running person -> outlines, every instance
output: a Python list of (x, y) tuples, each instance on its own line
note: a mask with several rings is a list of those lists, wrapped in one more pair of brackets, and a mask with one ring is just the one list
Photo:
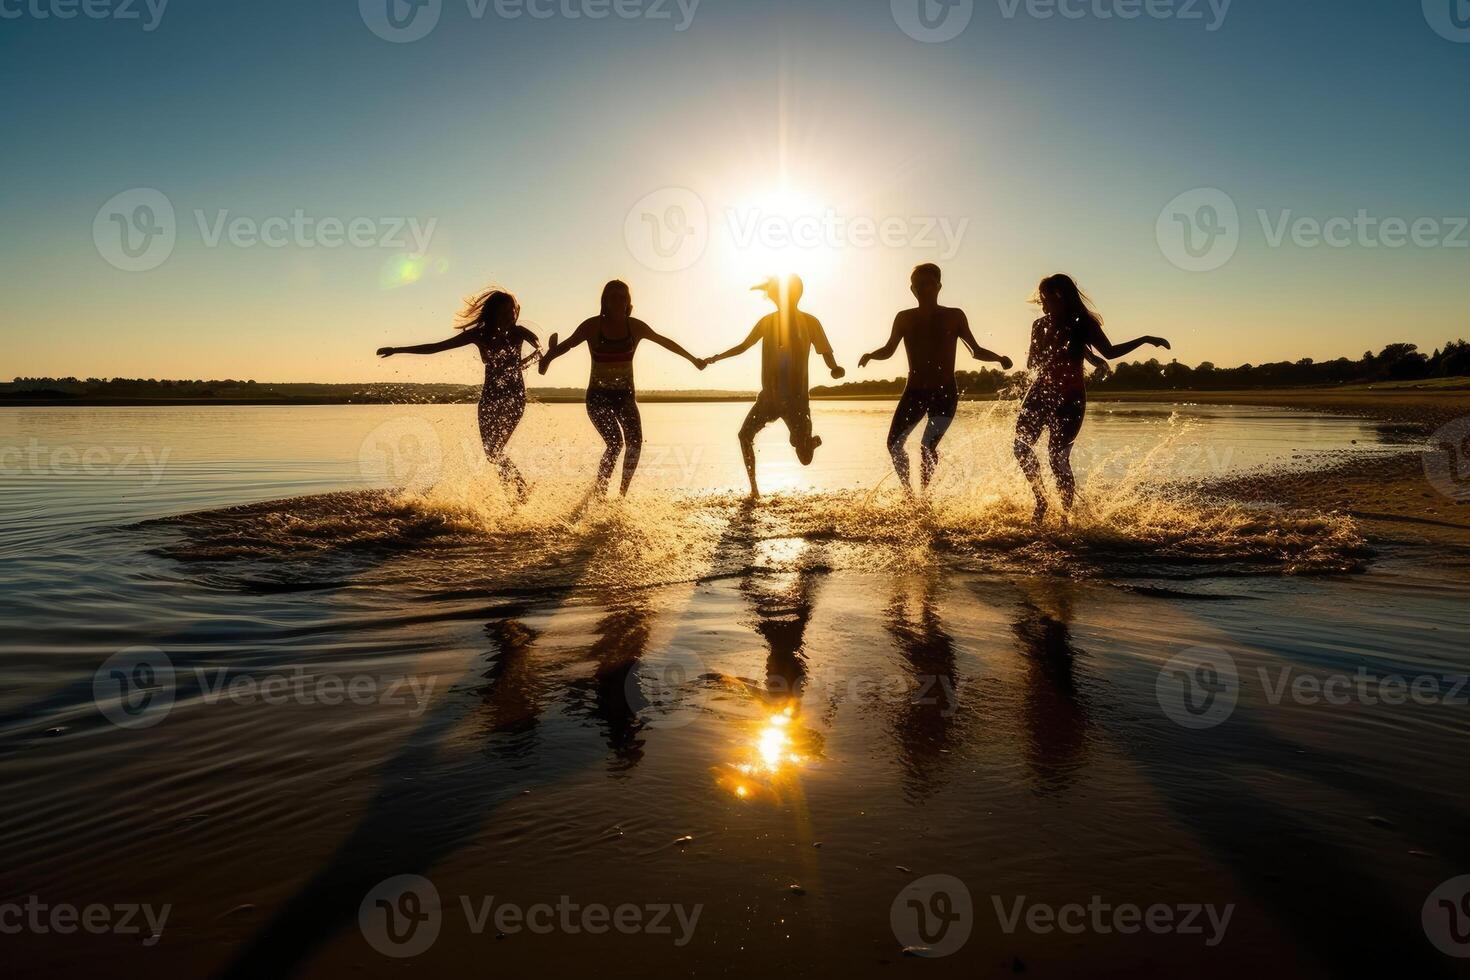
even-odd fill
[(583, 322), (566, 341), (558, 343), (556, 335), (551, 336), (547, 353), (541, 358), (539, 370), (543, 375), (554, 360), (583, 343), (588, 345), (592, 363), (586, 398), (586, 411), (605, 445), (593, 494), (605, 495), (620, 453), (624, 453), (620, 493), (625, 497), (639, 463), (643, 438), (633, 373), (633, 359), (640, 341), (648, 340), (676, 353), (702, 371), (706, 364), (632, 315), (631, 291), (625, 282), (611, 281), (603, 289), (600, 315)]
[(999, 363), (1003, 370), (1011, 370), (1012, 360), (979, 347), (962, 310), (937, 305), (942, 284), (939, 266), (927, 262), (914, 268), (911, 278), (911, 290), (920, 305), (897, 314), (888, 343), (859, 359), (861, 369), (871, 360), (885, 360), (892, 356), (902, 340), (909, 364), (908, 378), (888, 432), (887, 445), (896, 472), (906, 492), (912, 492), (909, 460), (905, 443), (920, 421), (928, 419), (921, 442), (921, 488), (927, 489), (938, 461), (938, 445), (952, 423), (957, 410), (958, 394), (955, 377), (955, 363), (958, 343), (962, 341), (975, 359)]
[(1071, 466), (1071, 452), (1086, 415), (1086, 391), (1083, 369), (1084, 359), (1105, 368), (1105, 359), (1119, 359), (1147, 344), (1170, 349), (1169, 341), (1149, 335), (1115, 346), (1102, 331), (1103, 322), (1071, 277), (1059, 273), (1041, 281), (1035, 299), (1045, 314), (1033, 324), (1028, 366), (1034, 377), (1022, 400), (1014, 444), (1016, 457), (1037, 498), (1034, 520), (1039, 523), (1048, 510), (1039, 464), (1033, 448), (1043, 430), (1049, 431), (1048, 460), (1066, 511), (1072, 508), (1075, 497), (1075, 479)]
[(778, 310), (759, 321), (742, 343), (709, 359), (709, 364), (741, 354), (762, 341), (762, 389), (738, 434), (753, 499), (759, 497), (755, 466), (754, 438), (760, 430), (778, 419), (785, 421), (790, 434), (790, 441), (803, 465), (809, 465), (822, 440), (812, 433), (808, 384), (808, 359), (813, 348), (823, 358), (834, 379), (841, 379), (846, 372), (837, 363), (820, 321), (798, 308), (805, 288), (799, 276), (773, 278), (753, 288), (766, 294)]
[[(442, 342), (401, 348), (382, 347), (376, 353), (385, 358), (398, 354), (428, 355), (471, 345), (478, 349), (485, 368), (485, 377), (478, 409), (478, 419), (482, 443), (487, 459), (498, 467), (500, 477), (523, 500), (528, 492), (528, 486), (518, 469), (505, 453), (506, 446), (522, 419), (527, 404), (523, 372), (540, 349), (539, 340), (533, 332), (518, 324), (520, 307), (513, 294), (497, 289), (490, 289), (468, 300), (456, 327), (461, 333)], [(522, 349), (528, 343), (534, 352), (523, 359)]]

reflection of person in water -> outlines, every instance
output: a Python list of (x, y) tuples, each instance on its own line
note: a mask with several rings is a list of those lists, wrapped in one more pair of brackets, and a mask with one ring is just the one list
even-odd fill
[[(937, 614), (937, 576), (924, 575), (916, 597), (910, 595), (908, 587), (912, 582), (900, 581), (886, 610), (885, 626), (908, 665), (911, 683), (892, 725), (900, 747), (907, 795), (914, 800), (928, 795), (940, 785), (935, 769), (956, 739), (959, 707), (954, 642)], [(917, 599), (917, 611), (911, 611), (912, 600)]]
[(595, 627), (597, 638), (586, 653), (593, 665), (593, 676), (570, 684), (570, 695), (574, 703), (574, 709), (596, 720), (614, 757), (612, 768), (617, 771), (631, 770), (643, 757), (643, 722), (629, 695), (640, 686), (635, 671), (646, 652), (654, 614), (644, 601), (636, 600), (609, 607)]
[(753, 568), (742, 578), (741, 589), (756, 617), (752, 625), (769, 647), (766, 665), (765, 695), (774, 706), (799, 705), (807, 677), (804, 647), (806, 629), (810, 621), (819, 572), (807, 566), (797, 571), (773, 574), (774, 581), (785, 587), (774, 588), (761, 580)]
[(1025, 692), (1022, 712), (1027, 728), (1025, 749), (1037, 790), (1048, 791), (1064, 788), (1084, 762), (1087, 741), (1088, 715), (1085, 699), (1079, 694), (1075, 674), (1076, 660), (1084, 654), (1073, 646), (1070, 632), (1071, 598), (1066, 584), (1047, 585), (1041, 594), (1023, 597), (1018, 618), (1012, 626), (1024, 661)]
[(538, 670), (533, 658), (538, 633), (517, 619), (491, 621), (484, 629), (495, 648), (488, 666), (481, 676), (484, 682), (479, 691), (484, 708), (486, 734), (494, 736), (490, 742), (497, 754), (519, 759), (526, 756), (534, 749), (534, 734), (543, 706), (542, 702), (550, 688), (544, 671)]

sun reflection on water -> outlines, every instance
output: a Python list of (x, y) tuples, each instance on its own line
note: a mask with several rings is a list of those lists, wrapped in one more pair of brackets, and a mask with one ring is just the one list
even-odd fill
[(739, 799), (778, 795), (782, 785), (789, 782), (808, 762), (808, 755), (800, 748), (805, 736), (797, 721), (795, 704), (789, 704), (783, 709), (763, 719), (751, 738), (742, 745), (739, 755), (740, 760), (728, 766), (719, 781)]

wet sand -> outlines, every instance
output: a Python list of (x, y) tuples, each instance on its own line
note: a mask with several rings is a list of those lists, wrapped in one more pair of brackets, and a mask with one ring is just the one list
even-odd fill
[(1390, 439), (1404, 441), (1403, 455), (1350, 457), (1324, 470), (1307, 473), (1286, 473), (1221, 481), (1211, 489), (1226, 499), (1278, 504), (1310, 511), (1347, 514), (1360, 524), (1369, 542), (1380, 545), (1440, 544), (1470, 549), (1470, 496), (1462, 483), (1456, 500), (1427, 478), (1423, 450), (1432, 434), (1445, 425), (1470, 416), (1470, 387), (1387, 386), (1302, 390), (1108, 394), (1108, 399), (1127, 402), (1261, 405), (1370, 418), (1384, 423)]

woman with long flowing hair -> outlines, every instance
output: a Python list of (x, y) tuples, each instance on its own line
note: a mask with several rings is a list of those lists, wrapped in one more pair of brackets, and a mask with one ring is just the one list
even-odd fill
[[(540, 352), (540, 341), (533, 332), (519, 324), (520, 305), (511, 293), (493, 287), (469, 298), (455, 326), (459, 333), (441, 342), (402, 348), (382, 347), (376, 353), (384, 358), (399, 354), (427, 355), (472, 345), (477, 348), (485, 369), (484, 383), (478, 409), (479, 427), (484, 451), (488, 460), (497, 467), (501, 478), (521, 500), (528, 494), (528, 486), (518, 469), (506, 454), (506, 446), (522, 419), (526, 406), (526, 393), (523, 372)], [(524, 345), (532, 346), (532, 354), (522, 357)]]
[(1170, 349), (1168, 340), (1146, 335), (1123, 344), (1112, 344), (1103, 331), (1103, 320), (1077, 285), (1068, 275), (1058, 274), (1042, 279), (1033, 302), (1040, 306), (1044, 315), (1033, 323), (1028, 363), (1032, 381), (1023, 398), (1014, 441), (1014, 453), (1033, 490), (1036, 499), (1035, 522), (1044, 520), (1048, 507), (1038, 459), (1033, 449), (1043, 431), (1048, 431), (1048, 461), (1065, 511), (1071, 511), (1075, 498), (1076, 483), (1071, 464), (1072, 447), (1084, 424), (1087, 400), (1083, 365), (1085, 360), (1105, 369), (1107, 359), (1119, 359), (1147, 344)]
[(541, 358), (539, 369), (543, 375), (554, 360), (585, 342), (591, 355), (591, 370), (585, 404), (590, 419), (605, 444), (593, 493), (597, 496), (605, 495), (620, 454), (624, 457), (620, 494), (626, 496), (640, 459), (643, 438), (633, 373), (633, 359), (640, 342), (646, 339), (682, 357), (702, 371), (707, 362), (690, 354), (681, 346), (632, 316), (633, 307), (630, 288), (623, 281), (613, 280), (603, 288), (600, 314), (583, 322), (567, 340), (558, 343), (555, 333), (550, 339), (547, 352)]

